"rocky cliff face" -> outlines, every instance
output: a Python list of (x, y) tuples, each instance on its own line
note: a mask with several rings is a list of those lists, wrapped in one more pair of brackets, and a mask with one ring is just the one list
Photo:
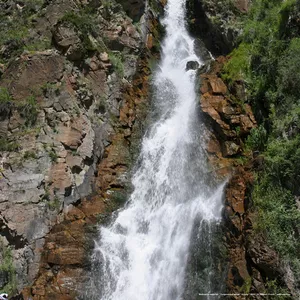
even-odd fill
[[(132, 10), (126, 14), (127, 8), (116, 2), (58, 0), (54, 1), (31, 1), (24, 3), (4, 2), (3, 7), (3, 22), (17, 21), (19, 17), (29, 18), (26, 24), (21, 24), (19, 31), (26, 25), (26, 34), (10, 38), (11, 31), (3, 36), (0, 54), (2, 59), (0, 83), (0, 161), (1, 165), (0, 190), (1, 255), (9, 257), (10, 268), (0, 266), (0, 287), (15, 292), (35, 282), (33, 288), (23, 290), (23, 298), (32, 297), (36, 299), (73, 299), (78, 292), (79, 282), (84, 281), (83, 268), (88, 268), (86, 260), (91, 248), (92, 237), (96, 234), (93, 225), (122, 203), (128, 186), (129, 170), (140, 135), (143, 130), (143, 118), (138, 119), (146, 110), (149, 69), (147, 63), (151, 51), (143, 46), (151, 48), (158, 37), (156, 16), (149, 10), (144, 12), (144, 2), (136, 2)], [(134, 25), (132, 19), (138, 22)]]
[(251, 195), (254, 179), (254, 171), (262, 168), (263, 158), (259, 156), (252, 157), (252, 153), (245, 150), (245, 141), (251, 130), (257, 126), (251, 107), (245, 103), (245, 89), (242, 81), (235, 82), (228, 88), (222, 78), (222, 69), (228, 58), (220, 57), (210, 64), (208, 72), (200, 75), (200, 102), (203, 114), (208, 124), (207, 143), (206, 149), (208, 158), (218, 175), (229, 179), (225, 192), (225, 205), (223, 215), (224, 219), (223, 229), (227, 254), (222, 260), (228, 262), (228, 272), (226, 278), (226, 291), (231, 294), (237, 294), (231, 299), (241, 299), (241, 294), (253, 293), (258, 295), (253, 299), (264, 299), (261, 295), (270, 291), (274, 292), (270, 283), (276, 281), (280, 286), (288, 288), (293, 296), (293, 280), (289, 270), (282, 262), (278, 254), (267, 245), (266, 238), (255, 227), (257, 211), (251, 199)]

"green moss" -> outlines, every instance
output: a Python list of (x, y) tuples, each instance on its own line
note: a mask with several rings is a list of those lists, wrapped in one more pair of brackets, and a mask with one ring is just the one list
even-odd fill
[(244, 281), (244, 283), (240, 289), (240, 293), (247, 294), (251, 293), (250, 292), (250, 291), (252, 284), (252, 279), (253, 278), (249, 277)]

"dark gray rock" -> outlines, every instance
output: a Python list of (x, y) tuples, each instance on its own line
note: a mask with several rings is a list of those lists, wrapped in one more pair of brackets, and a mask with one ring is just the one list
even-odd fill
[(187, 61), (186, 67), (186, 71), (191, 70), (195, 70), (199, 68), (199, 63), (196, 61), (189, 61), (188, 63)]

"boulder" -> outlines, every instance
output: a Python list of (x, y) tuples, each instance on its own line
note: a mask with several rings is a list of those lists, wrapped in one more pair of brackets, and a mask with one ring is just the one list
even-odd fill
[(63, 50), (63, 51), (66, 55), (68, 59), (75, 61), (80, 59), (82, 57), (83, 53), (83, 48), (81, 44), (81, 41), (75, 28), (73, 25), (64, 23), (58, 23), (55, 27), (53, 31), (53, 38), (58, 48)]
[(241, 151), (241, 147), (235, 143), (231, 141), (226, 141), (224, 144), (223, 152), (223, 156), (226, 157), (228, 157), (236, 155)]
[(279, 255), (272, 249), (267, 245), (266, 240), (262, 236), (256, 235), (251, 235), (248, 237), (247, 248), (247, 252), (252, 261), (260, 271), (262, 271), (265, 276), (270, 279), (276, 279), (278, 276), (283, 275), (280, 265)]
[(186, 71), (191, 70), (195, 70), (199, 68), (199, 63), (196, 61), (189, 61), (188, 63), (187, 61), (186, 67)]

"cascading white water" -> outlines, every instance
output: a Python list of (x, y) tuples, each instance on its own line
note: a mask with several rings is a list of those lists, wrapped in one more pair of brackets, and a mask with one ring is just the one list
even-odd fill
[(99, 267), (99, 271), (97, 299), (106, 300), (181, 300), (184, 287), (185, 273), (189, 252), (191, 235), (197, 219), (208, 222), (219, 219), (221, 214), (221, 199), (222, 189), (212, 192), (205, 183), (204, 177), (207, 171), (204, 154), (201, 149), (201, 133), (196, 111), (197, 100), (195, 90), (195, 70), (186, 71), (186, 63), (191, 60), (201, 62), (194, 52), (194, 45), (185, 28), (185, 0), (169, 0), (163, 22), (166, 28), (166, 35), (162, 48), (162, 61), (153, 81), (155, 107), (158, 117), (144, 137), (138, 166), (133, 178), (134, 190), (124, 208), (118, 212), (116, 219), (107, 227), (100, 227), (100, 237), (95, 249), (94, 261)]

